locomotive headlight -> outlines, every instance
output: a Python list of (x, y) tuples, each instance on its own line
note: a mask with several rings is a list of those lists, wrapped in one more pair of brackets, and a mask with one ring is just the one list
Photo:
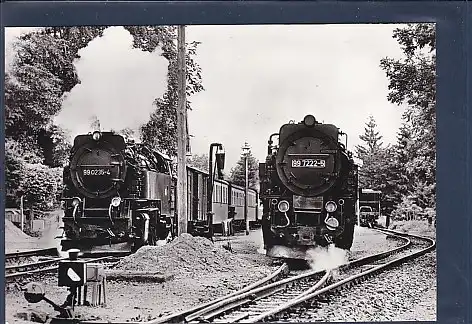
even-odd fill
[(287, 212), (289, 209), (289, 203), (285, 200), (283, 200), (278, 203), (278, 208), (280, 212)]
[(328, 229), (330, 230), (334, 230), (339, 227), (339, 222), (336, 218), (332, 217), (331, 217), (326, 220), (325, 219), (325, 223)]
[(94, 133), (93, 131), (92, 138), (96, 141), (100, 140), (101, 136), (101, 133), (99, 131), (95, 131)]
[(325, 206), (326, 211), (330, 213), (334, 213), (332, 212), (336, 211), (337, 207), (336, 203), (332, 201), (328, 201)]
[(74, 207), (80, 204), (81, 200), (80, 198), (76, 197), (72, 199), (72, 206)]
[(117, 207), (119, 206), (121, 202), (121, 198), (119, 197), (114, 197), (113, 199), (112, 197), (111, 203), (113, 207)]

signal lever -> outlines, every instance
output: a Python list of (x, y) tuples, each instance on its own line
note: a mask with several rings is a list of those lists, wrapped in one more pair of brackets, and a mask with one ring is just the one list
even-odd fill
[(26, 300), (30, 303), (37, 303), (43, 300), (49, 304), (53, 306), (54, 310), (59, 312), (61, 318), (73, 318), (74, 314), (72, 309), (68, 307), (62, 307), (56, 304), (45, 296), (45, 290), (42, 284), (34, 282), (30, 282), (22, 289), (24, 292), (24, 296)]

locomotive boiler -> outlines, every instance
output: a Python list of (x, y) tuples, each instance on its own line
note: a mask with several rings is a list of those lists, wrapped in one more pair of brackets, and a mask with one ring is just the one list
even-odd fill
[(61, 242), (62, 250), (73, 248), (91, 252), (103, 249), (135, 250), (144, 245), (155, 245), (157, 241), (171, 238), (174, 232), (173, 178), (169, 159), (164, 155), (140, 143), (128, 142), (120, 135), (110, 132), (95, 131), (91, 134), (77, 135), (70, 153), (69, 163), (64, 169), (63, 179), (64, 183), (63, 200), (64, 214), (63, 218), (64, 230), (63, 238)]
[[(358, 191), (358, 167), (352, 159), (352, 153), (346, 150), (346, 146), (340, 142), (340, 136), (344, 135), (335, 125), (319, 123), (312, 115), (308, 115), (299, 123), (290, 123), (282, 125), (279, 132), (270, 136), (266, 161), (258, 166), (261, 182), (260, 197), (263, 205), (262, 226), (264, 245), (268, 256), (301, 259), (307, 259), (306, 251), (310, 248), (332, 244), (343, 249), (350, 249), (352, 245), (356, 220), (356, 207)], [(272, 138), (278, 134), (278, 145), (274, 146)]]

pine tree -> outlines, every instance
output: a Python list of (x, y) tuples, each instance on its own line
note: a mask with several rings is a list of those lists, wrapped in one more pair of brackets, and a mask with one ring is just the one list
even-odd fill
[(368, 122), (367, 121), (366, 126), (364, 129), (364, 133), (358, 137), (365, 142), (365, 145), (357, 145), (356, 147), (357, 155), (359, 159), (363, 159), (367, 155), (375, 153), (380, 149), (383, 143), (379, 141), (383, 138), (376, 129), (377, 125), (373, 116), (371, 115)]
[[(250, 151), (248, 154), (248, 178), (249, 188), (258, 188), (259, 184), (259, 176), (258, 172), (259, 164), (258, 159), (257, 161)], [(230, 181), (237, 185), (245, 187), (245, 157), (241, 156), (240, 160), (237, 163), (235, 167), (231, 169)]]
[(382, 147), (383, 143), (381, 141), (382, 137), (376, 129), (377, 125), (373, 116), (369, 116), (369, 120), (366, 124), (364, 133), (358, 137), (365, 143), (362, 145), (357, 145), (356, 148), (357, 157), (362, 161), (362, 166), (359, 171), (359, 180), (361, 188), (368, 188), (380, 190), (382, 186), (382, 181), (381, 177), (385, 154), (384, 150)]

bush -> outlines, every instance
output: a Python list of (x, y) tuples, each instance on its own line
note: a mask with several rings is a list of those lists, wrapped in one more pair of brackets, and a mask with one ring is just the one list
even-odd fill
[(24, 193), (27, 207), (42, 210), (51, 210), (58, 205), (62, 190), (62, 168), (51, 168), (42, 164), (42, 160), (39, 153), (33, 148), (29, 148), (23, 144), (11, 139), (6, 139), (5, 144), (5, 185), (7, 196), (7, 206), (14, 207), (18, 207), (20, 203), (20, 191)]
[(35, 209), (44, 210), (51, 210), (58, 205), (58, 196), (60, 195), (62, 178), (62, 174), (59, 168), (50, 168), (41, 164), (25, 164), (24, 171), (21, 181), (20, 188), (24, 193), (29, 206)]
[(397, 207), (391, 214), (392, 219), (397, 220), (405, 220), (413, 218), (414, 217), (415, 219), (417, 215), (422, 213), (423, 209), (407, 198), (403, 198), (401, 202), (399, 203)]

